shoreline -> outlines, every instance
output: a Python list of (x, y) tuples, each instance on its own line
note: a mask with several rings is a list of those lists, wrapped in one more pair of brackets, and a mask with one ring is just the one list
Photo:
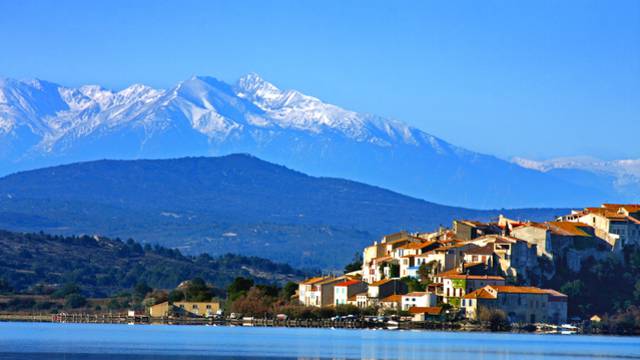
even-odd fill
[[(133, 317), (122, 314), (69, 314), (62, 318), (59, 314), (0, 314), (0, 322), (50, 323), (75, 324), (109, 324), (132, 325), (161, 325), (184, 326), (214, 326), (292, 328), (359, 329), (385, 330), (389, 331), (404, 330), (413, 330), (459, 332), (523, 333), (529, 334), (586, 335), (616, 335), (614, 334), (584, 332), (583, 328), (576, 328), (576, 331), (562, 331), (550, 325), (538, 327), (531, 325), (526, 327), (520, 326), (515, 326), (510, 329), (505, 329), (496, 331), (487, 326), (476, 324), (449, 322), (423, 322), (403, 321), (390, 324), (361, 320), (345, 321), (309, 319), (301, 320), (251, 319), (224, 319), (202, 318), (151, 318), (147, 316), (137, 316)], [(540, 330), (541, 327), (548, 330)]]

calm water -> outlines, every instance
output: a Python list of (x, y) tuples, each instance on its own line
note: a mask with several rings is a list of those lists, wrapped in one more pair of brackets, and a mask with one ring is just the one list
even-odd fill
[(259, 358), (302, 359), (440, 359), (473, 360), (492, 359), (640, 359), (640, 338), (624, 337), (465, 333), (422, 331), (348, 330), (271, 328), (141, 325), (47, 324), (43, 323), (0, 323), (0, 359), (82, 359), (86, 360), (127, 359), (255, 359)]

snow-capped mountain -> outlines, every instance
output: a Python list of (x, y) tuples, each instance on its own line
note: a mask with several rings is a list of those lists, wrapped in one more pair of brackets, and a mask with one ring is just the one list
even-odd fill
[[(574, 182), (580, 182), (585, 179), (585, 173), (591, 176), (590, 184), (594, 184), (594, 178), (614, 189), (617, 193), (624, 194), (630, 199), (640, 199), (640, 159), (608, 160), (603, 160), (592, 157), (583, 156), (581, 157), (570, 157), (558, 158), (540, 161), (516, 157), (512, 159), (513, 162), (523, 167), (536, 170), (558, 176)], [(582, 176), (578, 175), (583, 172)]]
[(236, 152), (245, 152), (316, 175), (343, 177), (366, 182), (437, 202), (474, 207), (557, 206), (576, 206), (610, 198), (615, 192), (559, 179), (542, 172), (457, 147), (402, 122), (346, 110), (293, 90), (282, 90), (254, 74), (248, 74), (231, 85), (210, 77), (194, 77), (165, 90), (137, 84), (116, 92), (94, 85), (71, 88), (40, 80), (22, 81), (7, 79), (0, 81), (0, 172), (7, 173), (19, 170), (62, 163), (107, 158), (130, 159), (226, 154)]

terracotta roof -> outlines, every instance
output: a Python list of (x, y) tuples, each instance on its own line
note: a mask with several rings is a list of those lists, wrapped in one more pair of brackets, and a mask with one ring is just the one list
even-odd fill
[(629, 216), (627, 216), (627, 219), (632, 222), (636, 224), (640, 224), (640, 219), (637, 219), (633, 217)]
[(428, 241), (424, 242), (414, 242), (401, 246), (400, 249), (421, 249), (432, 245), (438, 243), (435, 241)]
[(361, 281), (357, 280), (349, 280), (342, 282), (335, 285), (334, 286), (338, 287), (338, 286), (342, 287), (343, 286), (349, 286), (361, 283)]
[(555, 290), (551, 289), (543, 289), (543, 291), (547, 292), (551, 297), (562, 298), (568, 298), (568, 296), (567, 295)]
[(393, 245), (402, 242), (408, 242), (409, 240), (409, 238), (400, 238), (402, 239), (391, 240), (393, 241), (389, 241), (382, 243), (385, 245)]
[(397, 294), (395, 295), (391, 295), (382, 299), (381, 302), (394, 302), (398, 303), (401, 302), (402, 296), (402, 295)]
[(462, 266), (466, 269), (471, 268), (477, 266), (482, 266), (486, 265), (482, 262), (472, 262), (470, 263), (466, 263)]
[(512, 286), (507, 285), (503, 286), (490, 286), (499, 292), (506, 293), (529, 294), (549, 294), (546, 290), (534, 287), (524, 286)]
[(314, 277), (303, 281), (299, 284), (306, 285), (312, 285), (322, 281), (326, 279), (326, 277)]
[(593, 228), (589, 225), (584, 223), (579, 222), (557, 221), (555, 222), (548, 222), (549, 229), (556, 234), (561, 235), (568, 236), (572, 236), (591, 237), (591, 235), (584, 230)]
[(410, 296), (417, 297), (427, 295), (430, 293), (426, 292), (411, 292), (404, 295), (402, 296)]
[(441, 307), (412, 307), (408, 309), (411, 314), (419, 314), (436, 315), (440, 315), (442, 312), (443, 308)]
[(478, 246), (474, 246), (474, 247), (464, 251), (465, 254), (474, 255), (492, 255), (494, 251), (494, 249), (489, 245), (487, 245), (483, 247)]
[(334, 282), (343, 281), (346, 279), (343, 277), (326, 277), (326, 278), (318, 282), (314, 283), (314, 285), (321, 285), (328, 284)]
[(621, 208), (624, 208), (626, 211), (631, 212), (636, 212), (640, 211), (640, 204), (603, 204), (602, 207), (610, 210), (617, 211)]
[(467, 245), (467, 243), (455, 243), (453, 244), (444, 246), (437, 248), (432, 251), (437, 252), (439, 252), (457, 248), (459, 248), (463, 247)]
[(457, 275), (452, 275), (442, 276), (445, 278), (454, 279), (475, 280), (505, 280), (504, 278), (500, 276), (484, 275), (473, 275), (459, 274), (455, 274)]
[(459, 271), (458, 268), (454, 268), (437, 274), (434, 275), (437, 277), (445, 277), (453, 275), (459, 275), (463, 273)]
[(388, 260), (392, 260), (392, 257), (388, 255), (384, 255), (373, 259), (374, 261), (379, 262), (383, 262)]
[(383, 279), (378, 281), (369, 284), (369, 286), (379, 286), (387, 283), (393, 280), (394, 279)]
[(614, 211), (604, 208), (586, 208), (585, 210), (587, 214), (591, 213), (592, 214), (596, 214), (604, 217), (610, 220), (619, 221), (625, 221), (627, 216), (625, 214), (621, 214), (616, 211)]
[(496, 298), (493, 294), (483, 287), (474, 291), (463, 296), (463, 298), (468, 299), (494, 299)]

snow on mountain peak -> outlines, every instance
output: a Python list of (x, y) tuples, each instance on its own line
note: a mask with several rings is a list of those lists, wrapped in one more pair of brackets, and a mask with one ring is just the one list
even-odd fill
[(282, 92), (274, 85), (266, 81), (255, 73), (250, 73), (245, 75), (238, 80), (236, 86), (238, 89), (238, 96), (245, 97), (255, 101), (257, 100), (263, 102), (271, 102), (277, 100), (282, 96)]
[(59, 147), (71, 147), (76, 140), (88, 136), (102, 136), (129, 128), (141, 130), (146, 138), (173, 128), (187, 126), (215, 141), (221, 141), (234, 134), (248, 133), (255, 130), (284, 131), (292, 130), (332, 137), (343, 136), (349, 139), (385, 147), (394, 144), (425, 145), (446, 153), (448, 148), (429, 135), (400, 122), (347, 110), (294, 90), (282, 90), (253, 72), (240, 78), (235, 85), (230, 85), (212, 77), (196, 76), (181, 82), (170, 90), (159, 90), (140, 84), (134, 84), (119, 91), (113, 91), (97, 85), (87, 85), (76, 88), (70, 88), (39, 80), (27, 82), (0, 81), (0, 93), (5, 100), (0, 105), (0, 130), (6, 133), (15, 127), (16, 121), (34, 129), (41, 138), (40, 148), (50, 152)]

